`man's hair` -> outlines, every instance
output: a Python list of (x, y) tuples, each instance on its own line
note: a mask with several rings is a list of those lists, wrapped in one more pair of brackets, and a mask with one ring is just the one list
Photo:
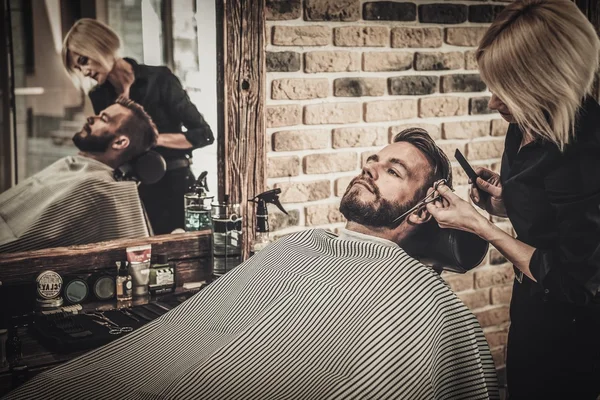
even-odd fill
[(123, 156), (123, 161), (131, 159), (147, 151), (156, 145), (158, 134), (156, 126), (150, 117), (141, 105), (128, 98), (120, 96), (115, 103), (127, 108), (131, 111), (131, 114), (123, 120), (116, 133), (129, 137), (130, 143)]
[(411, 144), (423, 153), (429, 161), (432, 168), (426, 179), (425, 185), (415, 194), (415, 199), (420, 200), (427, 194), (427, 190), (438, 180), (442, 179), (446, 179), (448, 187), (452, 187), (452, 169), (450, 161), (444, 152), (438, 147), (433, 138), (429, 135), (427, 131), (421, 128), (413, 127), (404, 130), (396, 134), (393, 139), (393, 143), (402, 142), (406, 142)]
[(69, 60), (70, 51), (74, 51), (95, 61), (101, 64), (108, 69), (108, 58), (116, 56), (121, 46), (121, 42), (117, 33), (107, 25), (98, 20), (87, 18), (82, 18), (73, 25), (65, 37), (62, 48), (62, 59), (65, 69), (74, 79), (76, 83), (81, 84), (81, 81), (77, 79), (77, 75)]
[(484, 35), (475, 54), (482, 79), (495, 94), (505, 103), (518, 124), (522, 129), (557, 145), (561, 150), (571, 141), (578, 111), (584, 97), (591, 94), (595, 72), (599, 69), (600, 41), (594, 28), (574, 2), (567, 0), (522, 0), (510, 4), (500, 13)]

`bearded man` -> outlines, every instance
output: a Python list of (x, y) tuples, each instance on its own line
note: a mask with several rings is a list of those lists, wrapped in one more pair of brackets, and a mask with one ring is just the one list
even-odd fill
[(115, 180), (114, 170), (155, 146), (158, 135), (155, 125), (140, 105), (126, 98), (118, 98), (116, 103), (103, 110), (99, 115), (88, 118), (81, 131), (74, 135), (73, 141), (80, 151), (78, 155), (65, 157), (10, 189), (0, 194), (0, 253), (35, 250), (45, 248), (85, 244), (108, 240), (143, 237), (149, 236), (150, 230), (139, 198), (136, 182)]
[(178, 307), (139, 330), (89, 354), (42, 374), (12, 394), (7, 399), (26, 399), (39, 393), (52, 398), (72, 399), (85, 393), (87, 398), (252, 399), (499, 399), (494, 363), (481, 328), (475, 318), (436, 273), (408, 255), (401, 246), (409, 241), (412, 233), (433, 221), (424, 207), (415, 207), (438, 178), (450, 179), (450, 163), (428, 134), (419, 128), (400, 132), (391, 144), (369, 159), (360, 175), (352, 181), (341, 202), (341, 210), (349, 221), (339, 237), (322, 229), (309, 230), (287, 236), (270, 245)]

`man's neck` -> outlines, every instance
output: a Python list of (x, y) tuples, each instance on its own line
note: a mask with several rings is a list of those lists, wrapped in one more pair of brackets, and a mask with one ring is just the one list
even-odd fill
[(118, 168), (119, 166), (117, 161), (108, 157), (107, 157), (105, 153), (85, 152), (81, 151), (83, 152), (79, 152), (79, 155), (85, 157), (90, 158), (105, 164), (114, 169)]
[(398, 228), (394, 229), (375, 227), (365, 226), (352, 221), (348, 221), (346, 225), (347, 230), (384, 239), (391, 241), (397, 244), (401, 247), (403, 243), (408, 236), (405, 228), (403, 227), (404, 223), (401, 224)]

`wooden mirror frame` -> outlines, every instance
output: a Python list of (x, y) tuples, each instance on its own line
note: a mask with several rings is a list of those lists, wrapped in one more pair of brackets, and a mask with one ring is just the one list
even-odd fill
[[(240, 204), (241, 212), (244, 217), (244, 241), (243, 258), (247, 259), (254, 235), (254, 209), (248, 200), (265, 189), (265, 128), (263, 111), (265, 92), (265, 16), (265, 0), (251, 0), (239, 1), (215, 0), (217, 13), (218, 113), (219, 117), (218, 142), (218, 166), (219, 198), (223, 199), (225, 194), (229, 195), (230, 202)], [(195, 264), (205, 269), (212, 267), (205, 262), (210, 256), (210, 231), (177, 235), (162, 235), (149, 238), (118, 240), (101, 243), (65, 248), (56, 248), (0, 255), (0, 285), (28, 281), (44, 269), (59, 269), (62, 273), (88, 265), (98, 265), (92, 269), (109, 268), (107, 255), (115, 256), (117, 251), (123, 252), (125, 248), (136, 244), (151, 243), (159, 250), (176, 249), (175, 259), (196, 259)], [(192, 272), (183, 272), (191, 277)], [(202, 273), (196, 273), (197, 279)]]

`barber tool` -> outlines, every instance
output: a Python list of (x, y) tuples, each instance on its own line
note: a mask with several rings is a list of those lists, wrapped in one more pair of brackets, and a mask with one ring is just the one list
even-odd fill
[(155, 316), (146, 312), (138, 307), (137, 307), (130, 309), (129, 312), (138, 317), (146, 321), (151, 321), (155, 319)]
[[(467, 160), (460, 151), (458, 148), (455, 152), (455, 157), (473, 184), (477, 187), (477, 178), (479, 177)], [(489, 194), (481, 189), (479, 192), (483, 201)]]
[(66, 306), (55, 309), (41, 311), (40, 314), (45, 315), (60, 314), (64, 315), (71, 314), (77, 314), (82, 310), (82, 306), (79, 304), (74, 304), (72, 305)]
[(256, 217), (256, 231), (251, 253), (252, 255), (264, 248), (270, 243), (268, 219), (268, 209), (267, 204), (271, 203), (277, 206), (279, 210), (288, 215), (287, 211), (284, 209), (279, 200), (279, 195), (281, 192), (281, 188), (276, 188), (259, 194), (249, 201), (253, 202), (257, 204)]
[(210, 229), (212, 225), (210, 215), (211, 206), (210, 204), (214, 198), (214, 196), (208, 196), (209, 190), (207, 184), (207, 179), (208, 171), (203, 171), (195, 182), (184, 196), (185, 220), (185, 231), (197, 231), (206, 229)]
[(229, 197), (226, 193), (223, 202), (213, 203), (212, 208), (213, 240), (213, 274), (217, 276), (222, 275), (231, 270), (241, 263), (242, 237), (243, 239), (242, 224), (242, 219), (240, 215), (240, 208), (239, 204), (230, 204)]
[(118, 311), (120, 312), (124, 315), (133, 320), (137, 322), (140, 322), (140, 319), (139, 319), (132, 314), (132, 313), (125, 309), (122, 309)]
[(59, 307), (63, 304), (63, 299), (60, 295), (63, 284), (61, 276), (57, 273), (51, 270), (40, 273), (36, 279), (37, 289), (37, 300), (36, 302), (39, 309), (49, 309)]
[(393, 220), (394, 223), (401, 220), (412, 213), (428, 204), (440, 199), (440, 194), (436, 195), (437, 188), (441, 185), (448, 185), (447, 179), (441, 179), (436, 181), (433, 186), (434, 190), (428, 194), (420, 201), (417, 204), (407, 211)]
[(93, 321), (105, 327), (109, 328), (109, 334), (116, 335), (133, 331), (133, 327), (127, 326), (121, 327), (113, 321), (106, 317), (103, 312), (93, 312), (95, 313), (87, 314), (98, 319)]

